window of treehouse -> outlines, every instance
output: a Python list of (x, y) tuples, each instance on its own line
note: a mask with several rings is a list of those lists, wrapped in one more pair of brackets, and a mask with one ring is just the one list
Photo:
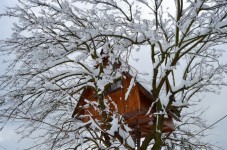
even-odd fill
[(122, 81), (123, 80), (120, 80), (116, 82), (111, 84), (109, 88), (108, 87), (107, 92), (112, 92), (122, 89), (123, 88), (122, 84), (123, 86)]

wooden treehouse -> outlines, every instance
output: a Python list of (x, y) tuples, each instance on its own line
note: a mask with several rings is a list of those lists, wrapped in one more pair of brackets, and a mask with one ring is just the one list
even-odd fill
[[(155, 124), (155, 116), (151, 114), (155, 112), (155, 107), (154, 106), (149, 115), (146, 115), (148, 111), (154, 100), (152, 96), (140, 83), (136, 82), (131, 91), (129, 95), (127, 100), (125, 100), (125, 95), (130, 84), (131, 79), (132, 77), (128, 74), (124, 74), (125, 77), (115, 83), (112, 84), (105, 94), (105, 99), (112, 99), (118, 107), (118, 113), (122, 115), (128, 125), (132, 129), (131, 135), (137, 139), (139, 134), (139, 138), (145, 137), (149, 132)], [(102, 119), (101, 115), (91, 106), (85, 107), (87, 108), (81, 109), (86, 104), (86, 100), (95, 101), (95, 95), (93, 89), (88, 87), (88, 88), (84, 90), (74, 111), (73, 116), (85, 115), (89, 112), (92, 114), (92, 118), (100, 120)], [(169, 115), (169, 118), (165, 118), (162, 131), (166, 133), (171, 132), (175, 129), (172, 118)], [(84, 117), (82, 120), (85, 122), (89, 121), (89, 117)], [(115, 107), (111, 107), (112, 110)]]
[[(138, 148), (140, 144), (140, 138), (145, 137), (153, 128), (154, 130), (156, 118), (154, 114), (155, 110), (155, 106), (150, 110), (151, 105), (155, 101), (153, 97), (149, 91), (143, 86), (139, 82), (135, 81), (135, 83), (130, 92), (126, 100), (125, 101), (125, 96), (129, 88), (132, 77), (129, 73), (124, 73), (124, 77), (123, 77), (116, 82), (110, 85), (110, 87), (106, 90), (104, 95), (105, 99), (113, 100), (116, 105), (119, 114), (122, 115), (125, 121), (131, 129), (131, 134), (135, 141)], [(88, 103), (97, 102), (97, 98), (95, 92), (91, 87), (87, 87), (82, 93), (77, 105), (73, 113), (73, 117), (77, 117), (84, 116), (91, 114), (90, 116), (94, 119), (102, 121), (103, 117), (98, 112), (92, 105), (88, 105)], [(162, 127), (162, 132), (169, 133), (175, 130), (175, 126), (174, 126), (172, 117), (168, 114), (168, 118), (164, 118), (163, 129)], [(103, 58), (103, 63), (104, 67), (108, 65), (108, 56)], [(81, 117), (82, 121), (85, 122), (89, 121), (90, 117)], [(114, 64), (114, 68), (119, 68), (121, 64)], [(115, 108), (113, 104), (109, 106), (113, 112)], [(104, 54), (101, 50), (101, 55)], [(149, 110), (149, 114), (147, 114), (148, 112)], [(106, 127), (101, 127), (104, 128)]]

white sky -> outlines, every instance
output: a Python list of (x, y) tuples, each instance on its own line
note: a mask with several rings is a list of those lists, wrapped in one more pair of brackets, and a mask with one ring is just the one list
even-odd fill
[[(227, 88), (223, 88), (220, 95), (209, 94), (204, 96), (200, 106), (205, 109), (209, 107), (209, 109), (205, 112), (204, 116), (207, 121), (208, 124), (211, 124), (221, 118), (225, 115), (227, 114)], [(29, 145), (31, 145), (31, 140), (27, 140), (23, 141), (20, 143), (18, 143), (19, 137), (14, 131), (15, 127), (9, 125), (2, 131), (0, 131), (0, 150), (21, 150)], [(218, 123), (213, 130), (208, 130), (204, 133), (211, 135), (206, 139), (211, 141), (211, 143), (215, 143), (220, 146), (224, 148), (222, 149), (227, 149), (227, 118), (225, 118), (225, 119)], [(14, 21), (13, 18), (9, 19), (10, 18), (1, 18), (0, 21), (0, 39), (3, 39), (10, 36), (11, 31), (10, 30)], [(16, 0), (0, 0), (0, 12), (2, 12), (4, 8), (4, 6), (12, 6), (12, 4), (14, 4)], [(137, 58), (144, 57), (138, 61), (138, 64), (142, 64), (144, 68), (144, 66), (149, 65), (143, 62), (143, 60), (147, 60), (143, 58), (147, 56), (148, 55), (144, 54), (140, 56), (135, 56), (135, 58)], [(2, 58), (0, 55), (0, 73), (1, 75), (4, 71), (5, 66), (1, 63)], [(223, 62), (227, 62), (227, 53), (225, 53), (222, 60)], [(227, 48), (227, 45), (223, 45), (223, 48)]]

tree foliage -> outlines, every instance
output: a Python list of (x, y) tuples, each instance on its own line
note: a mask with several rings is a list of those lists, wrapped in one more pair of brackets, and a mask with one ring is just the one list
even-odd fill
[[(167, 135), (161, 132), (165, 115), (171, 114), (177, 121), (181, 120), (181, 110), (185, 107), (190, 107), (190, 102), (196, 94), (204, 92), (213, 92), (225, 84), (222, 79), (226, 72), (226, 65), (218, 63), (223, 51), (215, 47), (226, 43), (227, 23), (227, 5), (226, 0), (18, 0), (18, 6), (8, 8), (2, 16), (14, 17), (19, 20), (14, 25), (12, 37), (1, 42), (1, 53), (13, 55), (6, 74), (2, 75), (0, 79), (1, 88), (4, 92), (0, 100), (0, 123), (4, 124), (8, 121), (23, 121), (20, 130), (25, 138), (37, 130), (42, 129), (44, 134), (39, 136), (40, 142), (37, 146), (49, 149), (75, 149), (79, 148), (108, 149), (118, 148), (125, 149), (134, 149), (135, 145), (129, 132), (130, 130), (121, 115), (108, 109), (109, 103), (103, 96), (106, 89), (126, 72), (133, 71), (132, 76), (136, 79), (143, 74), (138, 70), (132, 69), (133, 64), (129, 64), (132, 51), (148, 51), (150, 55), (150, 65), (146, 67), (151, 73), (145, 77), (149, 80), (146, 85), (155, 99), (156, 119), (156, 127), (142, 142), (141, 149), (146, 149), (150, 146), (153, 150), (157, 150), (168, 145), (168, 140), (175, 146), (188, 149), (178, 143), (183, 142), (176, 139), (174, 144)], [(89, 122), (85, 123), (71, 117), (82, 91), (88, 87), (94, 89), (98, 101), (92, 105), (102, 114), (106, 112), (112, 119), (108, 122), (104, 121), (99, 122), (91, 118)], [(99, 127), (110, 123), (110, 127), (104, 130)], [(108, 58), (108, 64), (104, 66), (102, 58)], [(199, 148), (198, 144), (191, 143), (195, 148)], [(122, 65), (114, 69), (116, 63)]]

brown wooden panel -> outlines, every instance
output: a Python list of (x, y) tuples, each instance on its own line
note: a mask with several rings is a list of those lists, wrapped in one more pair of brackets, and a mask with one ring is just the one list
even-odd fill
[(125, 95), (127, 91), (130, 84), (131, 78), (131, 77), (126, 76), (126, 79), (123, 79), (123, 88), (118, 90), (118, 91), (113, 92), (109, 93), (107, 93), (108, 96), (106, 97), (110, 96), (115, 103), (116, 103), (118, 107), (118, 111), (121, 115), (122, 114), (126, 112), (135, 111), (139, 109), (140, 108), (140, 104), (138, 88), (137, 85), (134, 86), (131, 91), (129, 95), (127, 100), (125, 100)]
[[(153, 101), (152, 101), (145, 96), (141, 91), (139, 91), (140, 99), (140, 109), (149, 109), (149, 107), (151, 107)], [(155, 108), (151, 109), (154, 110), (154, 109)]]
[[(140, 102), (138, 88), (136, 84), (135, 87), (134, 85), (129, 95), (127, 100), (124, 101), (126, 101), (125, 106), (126, 104), (126, 108), (125, 112), (135, 111), (139, 109), (140, 107)], [(126, 78), (123, 83), (124, 85), (124, 97), (125, 99), (125, 94), (126, 94), (131, 81), (131, 77), (126, 76)]]
[(119, 89), (119, 90), (114, 92), (108, 93), (109, 94), (105, 97), (108, 99), (109, 99), (109, 97), (113, 100), (111, 101), (115, 101), (113, 102), (117, 105), (118, 109), (118, 112), (121, 114), (125, 112), (125, 105), (124, 96), (123, 98), (124, 93), (123, 89)]

